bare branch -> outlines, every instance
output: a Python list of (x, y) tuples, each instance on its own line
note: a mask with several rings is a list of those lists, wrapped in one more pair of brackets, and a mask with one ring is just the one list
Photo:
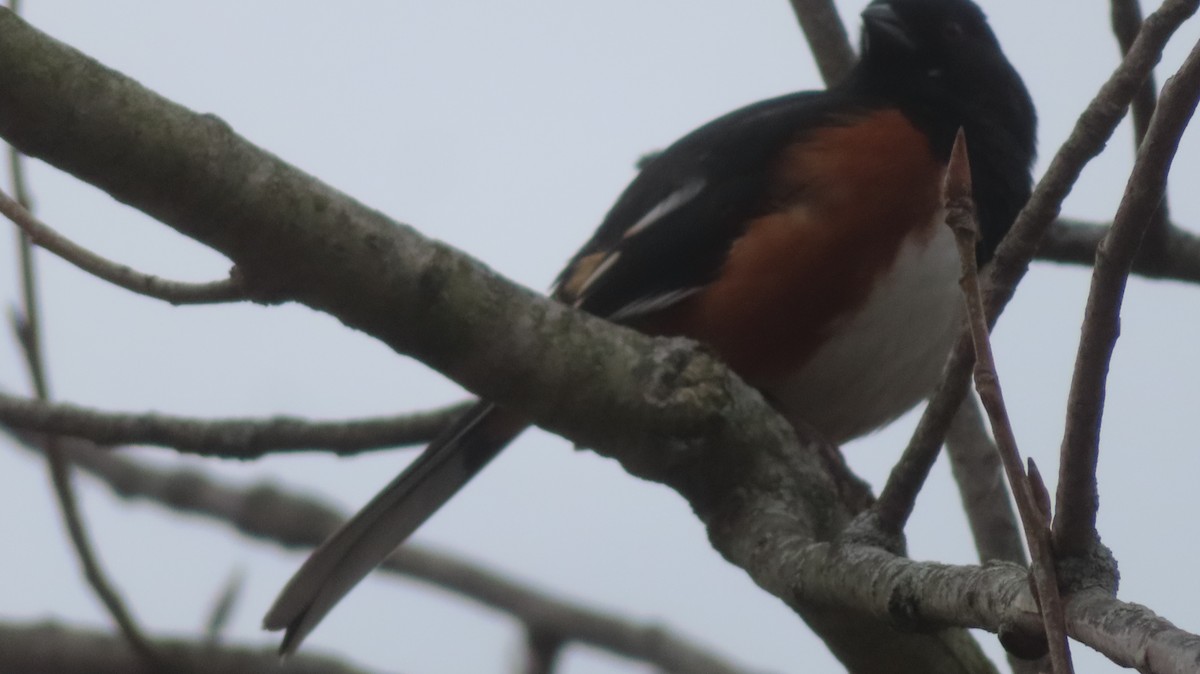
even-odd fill
[(0, 191), (0, 212), (20, 228), (31, 242), (51, 252), (81, 269), (101, 279), (130, 291), (177, 305), (225, 302), (245, 299), (237, 275), (221, 281), (199, 284), (179, 282), (141, 273), (107, 259), (71, 241), (42, 222), (20, 203)]
[[(575, 641), (654, 665), (665, 671), (700, 674), (746, 674), (741, 669), (664, 628), (653, 625), (643, 625), (558, 598), (451, 555), (408, 543), (391, 555), (381, 568), (387, 573), (410, 577), (465, 597), (509, 615), (544, 634), (552, 634), (564, 641)], [(130, 458), (101, 451), (91, 442), (64, 438), (63, 449), (73, 463), (101, 480), (119, 496), (133, 500), (148, 500), (171, 509), (208, 518), (232, 527), (244, 535), (295, 550), (308, 550), (318, 545), (346, 519), (333, 508), (316, 499), (289, 492), (272, 485), (232, 486), (199, 469), (162, 469)], [(28, 450), (40, 451), (36, 435), (1, 428)]]
[(519, 671), (523, 674), (552, 674), (556, 671), (564, 641), (557, 635), (546, 633), (534, 628), (526, 629), (525, 640), (525, 658)]
[(1015, 436), (1007, 410), (990, 342), (988, 321), (981, 301), (979, 275), (976, 260), (976, 247), (980, 229), (977, 221), (965, 135), (961, 128), (957, 135), (946, 172), (945, 187), (946, 224), (954, 234), (962, 266), (961, 284), (966, 301), (969, 327), (975, 352), (974, 378), (980, 399), (988, 415), (1001, 460), (1014, 495), (1033, 561), (1032, 568), (1054, 674), (1072, 674), (1073, 670), (1067, 637), (1063, 609), (1049, 537), (1049, 516), (1038, 507), (1023, 467)]
[[(26, 625), (0, 623), (0, 642), (5, 645), (0, 651), (0, 671), (29, 673), (50, 672), (57, 674), (125, 674), (148, 671), (122, 640), (106, 633), (67, 627), (54, 623)], [(163, 654), (167, 669), (149, 671), (185, 672), (191, 674), (365, 674), (365, 670), (360, 670), (327, 657), (303, 655), (288, 659), (285, 667), (273, 648), (223, 647), (216, 648), (206, 641), (167, 639), (155, 641), (155, 645)]]
[(850, 71), (857, 59), (845, 27), (839, 16), (832, 0), (789, 0), (823, 78), (828, 86), (840, 81)]
[[(1147, 278), (1177, 280), (1200, 284), (1200, 237), (1175, 225), (1167, 225), (1161, 252), (1151, 256), (1139, 253), (1134, 259), (1132, 271)], [(1038, 253), (1039, 258), (1050, 261), (1091, 266), (1095, 263), (1097, 248), (1109, 229), (1109, 223), (1099, 224), (1064, 218), (1060, 218), (1050, 230), (1042, 243)]]
[(997, 560), (1023, 565), (1028, 563), (1015, 513), (1003, 477), (998, 451), (984, 426), (984, 420), (974, 396), (966, 396), (947, 433), (946, 447), (955, 479), (959, 489), (981, 562)]
[[(1085, 165), (1101, 151), (1122, 117), (1141, 83), (1160, 58), (1164, 46), (1182, 22), (1195, 13), (1200, 0), (1166, 0), (1143, 24), (1143, 28), (1123, 61), (1082, 113), (1067, 140), (1056, 154), (986, 271), (984, 297), (989, 323), (993, 323), (1014, 292), (1065, 198)], [(967, 390), (973, 356), (969, 339), (964, 335), (956, 345), (947, 364), (943, 381), (933, 394), (904, 453), (890, 475), (868, 523), (886, 536), (899, 537), (912, 510), (913, 503), (939, 452), (945, 433)]]
[(1060, 556), (1082, 557), (1089, 553), (1099, 538), (1095, 528), (1098, 499), (1096, 480), (1100, 430), (1109, 363), (1119, 332), (1119, 314), (1126, 281), (1139, 245), (1164, 194), (1167, 177), (1181, 137), (1200, 99), (1200, 44), (1195, 46), (1177, 73), (1168, 80), (1144, 142), (1140, 146), (1128, 184), (1112, 226), (1098, 249), (1068, 404), (1066, 428), (1061, 446), (1057, 512), (1054, 523), (1054, 541)]
[[(1139, 0), (1111, 0), (1111, 21), (1122, 55), (1127, 53), (1142, 25), (1142, 11)], [(1150, 72), (1131, 103), (1131, 114), (1134, 132), (1135, 148), (1141, 147), (1156, 107), (1156, 86), (1154, 73)], [(1165, 194), (1158, 209), (1150, 216), (1153, 222), (1144, 235), (1139, 257), (1151, 262), (1168, 253), (1169, 217), (1168, 203)]]
[(352, 455), (368, 451), (429, 442), (467, 408), (468, 402), (423, 412), (347, 421), (317, 422), (284, 416), (262, 419), (200, 419), (148, 413), (133, 414), (101, 412), (76, 406), (27, 399), (0, 393), (0, 423), (20, 429), (89, 439), (101, 445), (157, 445), (196, 455), (237, 459), (256, 459), (271, 453), (322, 450), (341, 455)]
[[(1110, 15), (1113, 32), (1123, 57), (1128, 54), (1142, 26), (1143, 16), (1139, 0), (1110, 0)], [(1131, 103), (1131, 109), (1135, 138), (1135, 147), (1141, 145), (1148, 129), (1156, 104), (1156, 87), (1154, 73), (1150, 71)]]

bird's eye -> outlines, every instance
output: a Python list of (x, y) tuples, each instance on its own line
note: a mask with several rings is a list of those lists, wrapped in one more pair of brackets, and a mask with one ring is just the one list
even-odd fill
[(948, 41), (957, 41), (963, 38), (966, 32), (962, 24), (956, 21), (949, 21), (943, 25), (942, 29), (943, 37)]

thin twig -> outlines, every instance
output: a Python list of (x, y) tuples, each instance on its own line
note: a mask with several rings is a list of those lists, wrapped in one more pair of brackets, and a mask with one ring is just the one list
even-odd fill
[(1098, 498), (1096, 482), (1100, 430), (1108, 369), (1119, 330), (1119, 313), (1127, 278), (1152, 214), (1162, 200), (1170, 167), (1181, 137), (1200, 99), (1200, 44), (1196, 44), (1177, 73), (1168, 80), (1144, 142), (1139, 149), (1129, 181), (1110, 230), (1098, 249), (1068, 403), (1067, 421), (1060, 456), (1060, 469), (1054, 533), (1055, 547), (1064, 558), (1085, 556), (1098, 539), (1095, 527)]
[(229, 577), (221, 589), (205, 623), (205, 637), (210, 644), (219, 645), (233, 613), (238, 599), (244, 590), (245, 582), (245, 574), (243, 570), (237, 569)]
[[(132, 649), (155, 667), (162, 662), (100, 567), (82, 520), (71, 479), (70, 465), (63, 456), (56, 436), (46, 435), (42, 445), (62, 518), (86, 579), (119, 628)], [(22, 277), (28, 281), (24, 294), (26, 301), (23, 315), (14, 314), (12, 323), (25, 356), (26, 362), (39, 399), (45, 401), (49, 396), (44, 367), (40, 358), (40, 339), (35, 287), (31, 267), (22, 267)]]
[[(1140, 30), (1143, 22), (1142, 11), (1139, 0), (1110, 0), (1110, 17), (1114, 35), (1117, 39), (1122, 58), (1128, 53)], [(1135, 147), (1141, 146), (1156, 106), (1156, 87), (1154, 75), (1152, 71), (1147, 76), (1131, 103), (1131, 113), (1135, 138)]]
[[(132, 648), (148, 662), (157, 667), (162, 662), (150, 643), (144, 636), (118, 594), (101, 569), (83, 524), (70, 474), (70, 465), (62, 455), (57, 436), (47, 435), (43, 442), (43, 450), (63, 520), (87, 581), (110, 614)], [(21, 345), (36, 393), (40, 400), (47, 401), (49, 394), (44, 366), (40, 358), (40, 337), (35, 285), (31, 266), (22, 266), (25, 302), (23, 314), (12, 316), (13, 328)]]
[(136, 271), (126, 266), (107, 259), (68, 239), (38, 219), (22, 204), (0, 191), (0, 212), (20, 228), (25, 235), (25, 239), (51, 252), (82, 270), (108, 282), (130, 291), (177, 305), (218, 303), (242, 300), (246, 297), (239, 278), (235, 275), (223, 280), (206, 283), (189, 283), (170, 280)]
[[(1010, 299), (1038, 248), (1042, 237), (1053, 222), (1064, 198), (1078, 178), (1084, 166), (1104, 148), (1144, 78), (1160, 58), (1164, 46), (1183, 21), (1195, 13), (1200, 0), (1167, 0), (1143, 22), (1143, 28), (1125, 58), (1080, 116), (1066, 142), (1061, 146), (987, 268), (984, 286), (984, 301), (989, 323), (993, 322)], [(900, 537), (921, 488), (938, 455), (945, 433), (968, 387), (973, 354), (969, 338), (964, 335), (956, 345), (947, 364), (943, 380), (933, 394), (903, 455), (892, 471), (869, 518), (871, 526), (887, 537)]]
[(980, 281), (976, 260), (976, 247), (979, 231), (972, 190), (970, 169), (964, 132), (959, 129), (947, 169), (945, 185), (947, 224), (954, 234), (962, 266), (961, 284), (967, 307), (968, 321), (975, 352), (974, 378), (980, 399), (987, 412), (1002, 463), (1011, 486), (1034, 563), (1032, 567), (1054, 674), (1069, 674), (1073, 673), (1062, 601), (1059, 595), (1055, 564), (1049, 537), (1049, 519), (1038, 507), (1024, 469), (1007, 409), (990, 343), (989, 328), (980, 293)]
[(857, 59), (844, 24), (841, 20), (832, 0), (789, 0), (811, 50), (815, 61), (826, 84), (831, 85), (837, 83), (850, 71)]
[(394, 416), (330, 422), (316, 422), (292, 417), (212, 419), (202, 419), (147, 413), (134, 414), (102, 412), (85, 408), (18, 397), (0, 393), (0, 422), (16, 428), (58, 435), (86, 438), (102, 445), (155, 445), (201, 456), (248, 460), (274, 453), (321, 450), (344, 456), (375, 450), (428, 442), (462, 413), (471, 403), (461, 403), (428, 411)]

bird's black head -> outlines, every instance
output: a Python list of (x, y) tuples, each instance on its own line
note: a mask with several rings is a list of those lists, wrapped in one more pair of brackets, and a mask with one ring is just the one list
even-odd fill
[(931, 81), (946, 80), (965, 83), (968, 77), (994, 75), (996, 70), (1008, 65), (980, 7), (967, 0), (875, 0), (863, 11), (862, 50), (864, 64), (881, 74), (886, 73), (906, 79), (920, 77)]
[(958, 127), (966, 130), (981, 217), (994, 222), (983, 222), (986, 246), (993, 246), (1027, 198), (1036, 140), (1036, 117), (1032, 101), (1019, 75), (1007, 60), (981, 9), (969, 0), (874, 0), (862, 13), (861, 61), (846, 83), (857, 95), (899, 107), (930, 135), (935, 152), (947, 159)]
[(932, 116), (931, 122), (943, 122), (948, 129), (936, 135), (952, 137), (957, 128), (972, 116), (981, 115), (1000, 118), (1009, 126), (1015, 126), (1032, 139), (1035, 121), (1032, 104), (1020, 78), (1006, 58), (982, 11), (971, 0), (875, 0), (863, 11), (862, 58), (856, 75), (870, 88), (913, 107), (918, 114)]

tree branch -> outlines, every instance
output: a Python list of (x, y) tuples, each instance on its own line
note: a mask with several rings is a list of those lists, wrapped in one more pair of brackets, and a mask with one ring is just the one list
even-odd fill
[[(1141, 28), (1143, 18), (1139, 0), (1110, 0), (1110, 14), (1113, 31), (1123, 56), (1127, 53)], [(1131, 104), (1131, 114), (1134, 133), (1135, 149), (1142, 145), (1157, 104), (1157, 89), (1154, 73), (1150, 72)], [(1153, 223), (1147, 230), (1142, 243), (1140, 257), (1151, 260), (1167, 253), (1169, 218), (1168, 202), (1165, 196), (1156, 212), (1151, 215)]]
[(1140, 244), (1165, 193), (1167, 177), (1181, 137), (1200, 100), (1200, 44), (1196, 45), (1176, 74), (1168, 80), (1146, 136), (1140, 148), (1123, 197), (1111, 227), (1098, 249), (1068, 403), (1066, 427), (1060, 453), (1060, 471), (1053, 541), (1060, 555), (1068, 557), (1085, 557), (1099, 540), (1095, 526), (1099, 500), (1096, 482), (1100, 431), (1108, 370), (1119, 331), (1119, 314), (1127, 278)]
[(47, 250), (86, 272), (115, 285), (138, 294), (166, 301), (176, 305), (227, 302), (243, 299), (243, 293), (236, 275), (229, 279), (201, 284), (179, 282), (141, 273), (107, 259), (71, 241), (38, 219), (22, 204), (0, 191), (0, 212), (20, 228), (31, 242)]
[[(1110, 0), (1110, 16), (1113, 32), (1117, 40), (1122, 57), (1128, 54), (1142, 26), (1143, 18), (1139, 0)], [(1156, 106), (1156, 86), (1153, 71), (1147, 76), (1131, 103), (1131, 114), (1134, 130), (1135, 147), (1139, 147), (1142, 143), (1147, 131)]]
[(946, 448), (981, 562), (996, 560), (1022, 565), (1028, 564), (1019, 528), (1004, 480), (997, 448), (984, 427), (984, 419), (974, 396), (966, 396), (947, 433)]
[(382, 449), (428, 442), (465, 410), (471, 403), (462, 403), (430, 411), (356, 420), (319, 422), (284, 416), (262, 419), (201, 419), (149, 413), (107, 413), (66, 404), (57, 404), (0, 393), (0, 423), (19, 429), (88, 439), (100, 445), (157, 445), (200, 456), (246, 460), (259, 458), (274, 453), (321, 450), (344, 456)]

